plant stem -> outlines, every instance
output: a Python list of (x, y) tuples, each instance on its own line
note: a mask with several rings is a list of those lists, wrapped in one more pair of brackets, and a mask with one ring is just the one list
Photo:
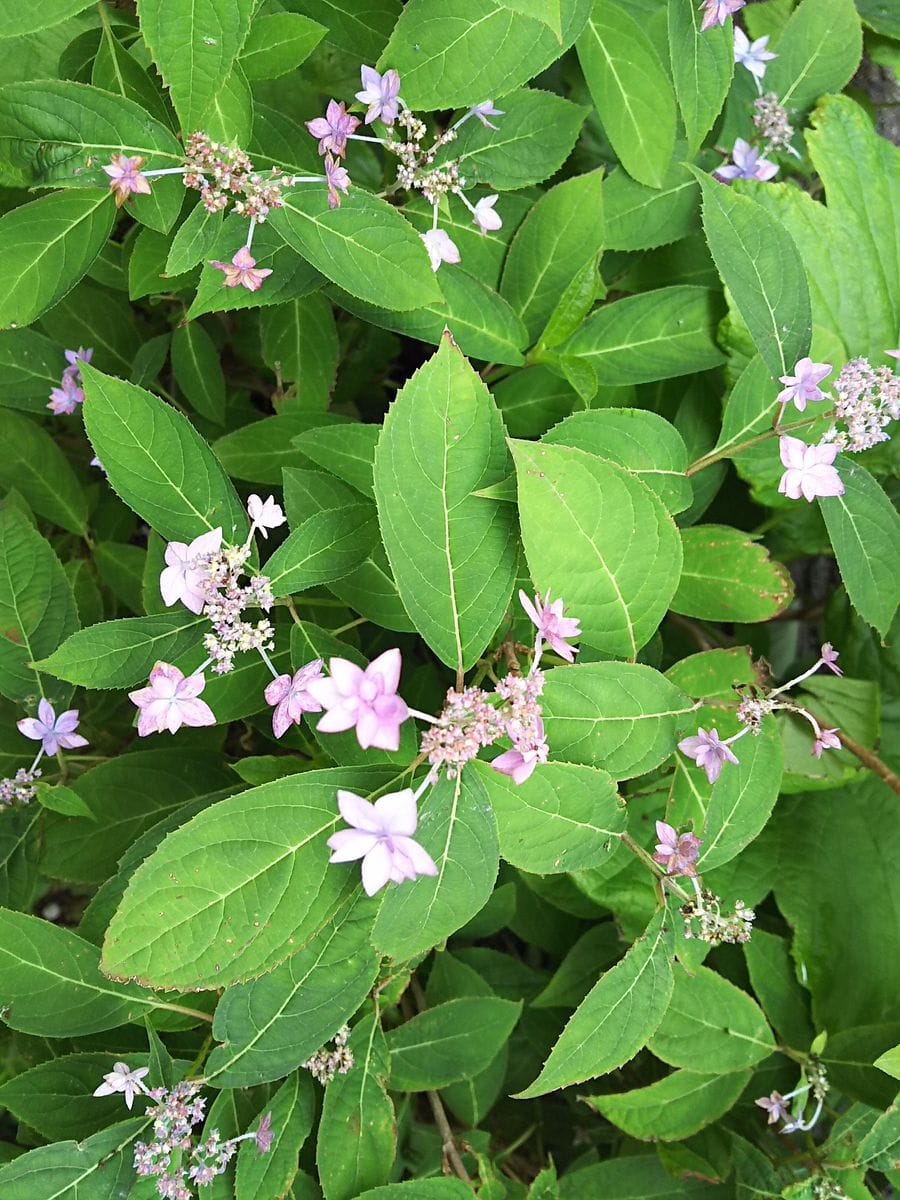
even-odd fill
[(769, 440), (775, 436), (781, 436), (808, 427), (816, 421), (819, 417), (810, 417), (787, 426), (782, 426), (778, 428), (770, 428), (764, 432), (743, 442), (727, 445), (719, 450), (714, 450), (700, 457), (686, 469), (686, 476), (691, 477), (716, 462), (726, 458), (731, 458), (742, 451)]

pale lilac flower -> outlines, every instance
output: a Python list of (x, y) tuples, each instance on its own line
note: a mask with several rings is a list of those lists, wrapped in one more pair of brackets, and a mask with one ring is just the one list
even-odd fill
[(50, 398), (47, 408), (56, 415), (71, 415), (84, 400), (84, 393), (77, 379), (66, 370), (61, 377), (60, 385), (51, 389)]
[(836, 727), (831, 729), (821, 729), (814, 742), (811, 752), (817, 759), (821, 758), (823, 751), (830, 748), (840, 749), (842, 743), (837, 735), (839, 731)]
[(226, 263), (216, 260), (211, 260), (210, 265), (224, 273), (225, 277), (223, 286), (231, 288), (242, 286), (252, 293), (259, 290), (265, 278), (272, 274), (272, 269), (257, 269), (255, 260), (245, 245), (235, 253), (230, 263)]
[(342, 158), (345, 154), (348, 135), (353, 134), (360, 124), (359, 119), (346, 111), (344, 103), (338, 103), (333, 99), (328, 102), (325, 116), (306, 122), (306, 126), (311, 135), (319, 140), (318, 151), (320, 155), (330, 152)]
[(281, 675), (272, 680), (265, 690), (265, 699), (268, 704), (274, 707), (272, 722), (274, 736), (279, 739), (292, 724), (299, 724), (304, 713), (316, 713), (322, 711), (322, 706), (312, 695), (308, 689), (308, 685), (312, 680), (322, 678), (323, 659), (316, 659), (297, 670), (293, 676), (286, 674)]
[(334, 209), (340, 206), (340, 192), (347, 193), (351, 182), (349, 172), (329, 154), (324, 158), (324, 167), (327, 187), (329, 208)]
[(254, 528), (262, 534), (264, 539), (268, 539), (268, 531), (279, 527), (285, 523), (286, 517), (281, 507), (270, 494), (264, 502), (258, 494), (250, 494), (247, 505), (247, 511)]
[(885, 355), (892, 357), (897, 360), (900, 360), (900, 349), (895, 349), (884, 351)]
[(802, 496), (809, 502), (818, 497), (841, 496), (845, 489), (833, 464), (839, 448), (835, 445), (824, 443), (810, 446), (797, 438), (785, 435), (780, 438), (780, 452), (781, 460), (786, 469), (779, 483), (778, 491), (794, 501)]
[(511, 778), (516, 785), (521, 785), (530, 777), (539, 763), (546, 762), (548, 750), (545, 744), (523, 749), (514, 748), (505, 752), (493, 759), (490, 765), (495, 770)]
[(77, 709), (64, 711), (57, 717), (53, 706), (45, 699), (41, 699), (38, 706), (38, 718), (23, 718), (16, 723), (19, 731), (29, 739), (42, 742), (42, 751), (51, 757), (59, 749), (73, 749), (88, 745), (87, 739), (75, 733), (79, 723), (79, 713)]
[(186, 677), (176, 666), (158, 661), (149, 675), (149, 686), (129, 693), (130, 698), (140, 711), (138, 722), (138, 734), (142, 737), (168, 729), (173, 734), (183, 725), (191, 727), (214, 725), (216, 718), (206, 702), (198, 698), (205, 686), (205, 676), (199, 672)]
[(390, 751), (399, 750), (400, 726), (409, 716), (408, 706), (397, 693), (402, 663), (400, 650), (394, 647), (372, 661), (364, 670), (348, 660), (337, 657), (330, 659), (329, 667), (330, 677), (309, 680), (307, 690), (327, 711), (315, 727), (321, 732), (334, 733), (354, 728), (360, 745), (364, 750), (373, 747)]
[(523, 590), (519, 590), (519, 599), (525, 612), (537, 629), (539, 638), (544, 640), (551, 649), (568, 662), (573, 662), (578, 649), (567, 644), (567, 639), (577, 638), (581, 637), (580, 620), (564, 617), (564, 603), (561, 598), (551, 603), (549, 591), (543, 599), (538, 592), (533, 603)]
[(784, 1097), (777, 1091), (773, 1091), (769, 1096), (757, 1098), (754, 1103), (768, 1113), (768, 1124), (775, 1124), (781, 1119), (786, 1119), (788, 1108), (788, 1104)]
[(87, 348), (79, 347), (78, 350), (64, 350), (64, 354), (69, 366), (65, 371), (72, 371), (76, 373), (80, 373), (80, 363), (90, 363), (93, 352), (93, 348)]
[(504, 115), (504, 110), (499, 110), (494, 107), (491, 99), (471, 107), (466, 116), (474, 116), (485, 127), (495, 130), (499, 128), (487, 119), (491, 116), (500, 116)]
[(141, 157), (129, 157), (118, 153), (113, 155), (110, 164), (103, 166), (103, 170), (110, 178), (109, 188), (115, 194), (116, 207), (121, 207), (132, 194), (150, 194), (151, 188), (147, 178), (139, 171), (145, 160)]
[(259, 1153), (264, 1154), (269, 1152), (271, 1148), (274, 1135), (271, 1127), (272, 1119), (272, 1115), (270, 1111), (262, 1118), (254, 1136), (255, 1145)]
[(166, 606), (170, 607), (180, 600), (190, 612), (200, 615), (208, 598), (205, 574), (198, 560), (219, 552), (222, 542), (222, 528), (217, 528), (195, 538), (190, 544), (171, 542), (166, 546), (165, 557), (166, 566), (160, 574), (160, 592)]
[(420, 235), (428, 253), (432, 269), (435, 273), (439, 268), (442, 262), (457, 264), (461, 261), (458, 248), (446, 232), (438, 228), (434, 228)]
[(831, 643), (826, 642), (821, 646), (820, 656), (822, 664), (839, 677), (845, 673), (837, 664), (837, 660), (839, 656), (839, 652), (834, 649)]
[(149, 1072), (149, 1067), (142, 1067), (131, 1069), (125, 1062), (116, 1062), (112, 1071), (104, 1075), (103, 1082), (93, 1093), (93, 1097), (103, 1097), (123, 1092), (127, 1108), (132, 1109), (135, 1095), (148, 1093), (145, 1085), (141, 1082)]
[(401, 883), (423, 875), (434, 876), (438, 873), (436, 865), (422, 846), (412, 839), (417, 827), (417, 813), (415, 796), (411, 788), (387, 794), (372, 803), (348, 791), (337, 791), (340, 814), (351, 828), (332, 834), (327, 843), (332, 852), (330, 863), (341, 863), (362, 859), (362, 884), (368, 896), (374, 895), (389, 882)]
[(396, 70), (388, 70), (382, 75), (376, 70), (367, 66), (361, 66), (361, 79), (364, 89), (355, 94), (355, 98), (368, 106), (365, 121), (367, 125), (380, 118), (386, 125), (392, 125), (398, 115), (398, 99), (400, 84), (400, 79)]
[(668, 875), (694, 876), (697, 872), (695, 866), (701, 841), (691, 833), (678, 834), (674, 827), (663, 821), (656, 821), (655, 826), (658, 840), (653, 857), (654, 861), (665, 868)]
[(804, 411), (808, 402), (820, 401), (827, 398), (817, 385), (834, 369), (831, 364), (813, 362), (810, 358), (806, 357), (798, 361), (793, 368), (794, 374), (780, 377), (780, 382), (786, 385), (776, 399), (783, 404), (793, 401), (799, 411)]
[(724, 25), (728, 17), (741, 9), (747, 0), (703, 0), (704, 15), (701, 27), (702, 32), (716, 25)]
[(718, 178), (729, 182), (738, 179), (768, 181), (778, 172), (778, 166), (760, 155), (760, 151), (741, 138), (736, 138), (732, 152), (733, 164), (727, 164), (719, 167), (712, 173)]
[(696, 761), (697, 765), (704, 770), (710, 783), (715, 783), (725, 762), (729, 762), (736, 765), (739, 761), (726, 742), (721, 741), (717, 730), (713, 728), (707, 733), (701, 726), (696, 735), (684, 739), (678, 743), (678, 748), (688, 757)]
[(743, 30), (736, 24), (734, 30), (734, 53), (735, 63), (742, 65), (757, 79), (761, 80), (766, 73), (767, 63), (778, 57), (776, 54), (767, 50), (769, 35), (765, 35), (751, 42)]
[(476, 203), (473, 210), (473, 220), (482, 234), (496, 230), (502, 227), (502, 220), (499, 214), (494, 211), (494, 207), (499, 197), (495, 194), (480, 199)]

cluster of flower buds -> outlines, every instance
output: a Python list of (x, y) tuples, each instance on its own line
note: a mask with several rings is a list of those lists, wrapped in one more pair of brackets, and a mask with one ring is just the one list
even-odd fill
[(701, 940), (715, 947), (724, 943), (741, 944), (750, 940), (755, 913), (740, 901), (736, 902), (732, 913), (723, 913), (720, 898), (703, 885), (697, 871), (697, 860), (702, 841), (690, 832), (679, 833), (674, 827), (663, 821), (656, 821), (657, 842), (652, 860), (663, 868), (667, 878), (683, 877), (689, 879), (694, 889), (695, 897), (684, 904), (680, 910), (684, 923), (684, 938)]
[(150, 1069), (146, 1067), (131, 1069), (126, 1063), (117, 1062), (92, 1095), (100, 1097), (121, 1093), (130, 1111), (138, 1095), (154, 1102), (146, 1108), (146, 1116), (153, 1121), (153, 1141), (135, 1143), (134, 1166), (138, 1177), (154, 1179), (157, 1195), (163, 1200), (193, 1200), (194, 1190), (207, 1186), (225, 1171), (242, 1141), (253, 1140), (259, 1153), (268, 1153), (272, 1144), (271, 1113), (264, 1116), (255, 1130), (224, 1141), (215, 1128), (202, 1140), (197, 1140), (194, 1129), (204, 1118), (206, 1102), (201, 1095), (199, 1081), (181, 1081), (170, 1089), (159, 1088), (149, 1089), (143, 1081)]
[(348, 1046), (350, 1031), (349, 1025), (344, 1025), (333, 1037), (333, 1050), (326, 1046), (317, 1051), (311, 1058), (301, 1064), (323, 1086), (327, 1085), (338, 1074), (346, 1074), (354, 1065), (353, 1055)]
[(800, 716), (812, 726), (814, 741), (811, 753), (818, 759), (825, 749), (841, 747), (837, 729), (823, 729), (812, 714), (800, 705), (778, 698), (813, 675), (823, 666), (838, 676), (844, 674), (837, 664), (838, 654), (828, 642), (821, 646), (819, 659), (808, 670), (774, 690), (761, 694), (754, 689), (751, 695), (744, 697), (736, 711), (743, 728), (729, 738), (722, 740), (716, 729), (704, 730), (701, 726), (696, 734), (680, 741), (677, 747), (704, 770), (710, 783), (715, 783), (725, 763), (737, 764), (739, 760), (731, 749), (732, 745), (747, 734), (758, 735), (764, 718), (778, 711), (785, 711)]
[(754, 114), (752, 120), (755, 129), (764, 142), (767, 150), (782, 151), (798, 155), (792, 144), (794, 133), (787, 111), (773, 91), (758, 97), (754, 102)]
[(63, 749), (76, 749), (88, 745), (87, 740), (76, 732), (79, 722), (79, 713), (77, 709), (68, 710), (57, 715), (51, 703), (43, 698), (39, 701), (37, 718), (23, 718), (17, 722), (17, 727), (24, 736), (41, 744), (30, 767), (18, 769), (13, 777), (0, 780), (0, 808), (25, 806), (33, 799), (36, 791), (35, 784), (42, 774), (38, 764), (45, 755), (49, 757), (58, 756)]
[[(884, 430), (893, 421), (900, 420), (900, 379), (887, 367), (874, 368), (865, 357), (850, 360), (842, 369), (834, 383), (835, 399), (833, 415), (836, 422), (824, 435), (823, 443), (835, 446), (841, 451), (861, 452), (889, 439), (890, 435)], [(847, 427), (839, 430), (837, 422)]]
[[(772, 1125), (783, 1122), (779, 1132), (784, 1134), (809, 1131), (817, 1123), (822, 1111), (825, 1099), (830, 1089), (825, 1068), (820, 1059), (812, 1056), (806, 1063), (798, 1088), (784, 1095), (774, 1091), (769, 1095), (755, 1099), (756, 1105), (767, 1112), (767, 1124)], [(810, 1100), (815, 1103), (811, 1115), (807, 1118), (805, 1114)]]
[(76, 350), (65, 350), (64, 352), (68, 365), (63, 371), (59, 385), (51, 390), (47, 408), (56, 415), (72, 415), (84, 400), (80, 367), (81, 363), (90, 363), (94, 348), (84, 348), (80, 347)]

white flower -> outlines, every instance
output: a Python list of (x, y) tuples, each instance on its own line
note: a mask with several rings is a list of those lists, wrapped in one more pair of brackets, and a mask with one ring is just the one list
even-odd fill
[(460, 262), (459, 250), (446, 232), (440, 229), (433, 229), (420, 235), (428, 253), (432, 269), (435, 273), (439, 268), (442, 262), (456, 264)]
[(768, 35), (758, 38), (751, 43), (744, 32), (739, 26), (735, 25), (734, 30), (734, 52), (735, 62), (742, 65), (758, 79), (762, 79), (766, 72), (768, 61), (774, 60), (778, 56), (766, 49), (769, 39)]
[(479, 199), (473, 209), (473, 220), (483, 234), (501, 228), (502, 224), (501, 216), (495, 212), (493, 207), (499, 198), (496, 194)]
[(128, 1110), (132, 1108), (134, 1099), (137, 1094), (147, 1094), (147, 1088), (141, 1081), (149, 1072), (149, 1067), (140, 1067), (132, 1070), (125, 1062), (116, 1062), (111, 1072), (103, 1076), (104, 1082), (94, 1091), (93, 1096), (101, 1097), (123, 1092)]
[(263, 502), (257, 494), (250, 494), (247, 505), (247, 511), (255, 529), (258, 529), (266, 540), (268, 536), (268, 530), (277, 528), (284, 524), (286, 519), (282, 509), (271, 495)]
[(170, 541), (165, 552), (166, 566), (160, 574), (160, 591), (165, 604), (171, 607), (180, 599), (191, 612), (199, 615), (203, 609), (207, 596), (204, 586), (205, 577), (203, 571), (194, 566), (195, 561), (200, 557), (217, 553), (222, 545), (222, 528), (216, 528), (194, 539), (190, 544)]

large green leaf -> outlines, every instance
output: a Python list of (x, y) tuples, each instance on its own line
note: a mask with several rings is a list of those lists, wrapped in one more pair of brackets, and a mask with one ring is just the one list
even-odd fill
[(242, 540), (248, 528), (247, 518), (238, 496), (214, 454), (186, 418), (156, 396), (124, 380), (111, 378), (85, 365), (82, 371), (85, 389), (85, 423), (89, 437), (118, 495), (165, 538), (189, 542), (205, 531), (221, 526), (225, 540)]
[(673, 988), (672, 951), (672, 930), (665, 910), (661, 910), (652, 919), (645, 932), (633, 945), (621, 961), (604, 973), (573, 1014), (534, 1083), (519, 1094), (520, 1098), (531, 1098), (616, 1070), (633, 1057), (656, 1031), (666, 1011)]
[(137, 1136), (149, 1126), (148, 1121), (137, 1117), (109, 1127), (82, 1142), (67, 1140), (36, 1148), (19, 1156), (0, 1170), (0, 1190), (10, 1200), (115, 1200), (131, 1187), (134, 1177), (132, 1144)]
[(763, 830), (778, 797), (782, 775), (783, 750), (780, 732), (770, 717), (763, 725), (758, 736), (743, 737), (733, 750), (739, 760), (739, 765), (725, 764), (712, 790), (702, 831), (702, 844), (699, 862), (703, 871), (708, 871), (731, 860)]
[(146, 678), (155, 663), (160, 660), (171, 662), (200, 641), (204, 620), (182, 609), (169, 613), (104, 622), (73, 633), (52, 654), (35, 664), (43, 671), (72, 683), (91, 688), (127, 688)]
[[(693, 1179), (689, 1168), (687, 1178), (677, 1177), (669, 1172), (660, 1155), (655, 1153), (651, 1155), (627, 1155), (611, 1158), (566, 1173), (561, 1177), (559, 1194), (562, 1200), (581, 1200), (586, 1196), (602, 1196), (606, 1200), (628, 1200), (639, 1197), (643, 1200), (702, 1200), (710, 1194), (710, 1184), (707, 1178)], [(701, 1170), (715, 1170), (705, 1167), (705, 1161), (701, 1158)], [(692, 1167), (697, 1165), (693, 1155), (690, 1161)]]
[(611, 0), (596, 0), (587, 23), (577, 42), (578, 58), (601, 121), (615, 152), (625, 169), (635, 180), (652, 187), (661, 187), (672, 157), (676, 128), (675, 100), (670, 79), (648, 34), (628, 11)]
[(808, 109), (822, 94), (840, 92), (856, 72), (862, 55), (862, 32), (859, 14), (852, 0), (802, 0), (790, 17), (777, 42), (778, 57), (768, 66), (766, 88), (774, 91), (788, 111)]
[(340, 509), (326, 510), (311, 516), (292, 532), (265, 564), (265, 572), (271, 581), (273, 595), (278, 597), (305, 590), (315, 585), (332, 581), (350, 573), (368, 556), (377, 537), (374, 507), (369, 503), (348, 504)]
[(60, 376), (60, 347), (43, 334), (31, 329), (16, 329), (0, 333), (0, 401), (4, 406), (43, 415), (47, 412), (47, 399), (51, 388), (58, 385)]
[(24, 6), (16, 0), (4, 0), (0, 5), (0, 38), (15, 38), (52, 27), (90, 6), (90, 0), (51, 0), (39, 6)]
[(662, 1079), (647, 1086), (623, 1093), (584, 1097), (589, 1106), (631, 1137), (646, 1141), (676, 1142), (697, 1132), (722, 1116), (734, 1105), (749, 1082), (751, 1075), (748, 1070), (724, 1074), (701, 1074), (690, 1071), (676, 1071)]
[[(654, 248), (685, 237), (699, 227), (699, 188), (686, 163), (675, 161), (668, 170), (659, 188), (652, 188), (633, 180), (623, 168), (616, 168), (604, 182), (604, 196), (607, 248), (617, 250), (638, 250)], [(683, 156), (677, 147), (675, 160)]]
[(521, 1013), (521, 1004), (491, 996), (456, 997), (420, 1013), (388, 1033), (387, 1042), (391, 1057), (391, 1087), (405, 1091), (422, 1091), (440, 1088), (475, 1075), (495, 1057), (507, 1040)]
[(175, 329), (172, 335), (171, 348), (171, 359), (172, 369), (179, 387), (197, 413), (217, 424), (223, 424), (225, 419), (226, 393), (225, 377), (221, 366), (218, 349), (210, 336), (198, 322), (190, 322)]
[(88, 509), (86, 496), (67, 459), (57, 444), (46, 431), (28, 418), (10, 411), (0, 410), (0, 441), (6, 449), (0, 464), (0, 487), (18, 490), (37, 513), (72, 533), (82, 535), (86, 532)]
[(314, 1084), (309, 1074), (299, 1070), (291, 1073), (266, 1104), (259, 1117), (270, 1121), (274, 1140), (265, 1154), (261, 1153), (252, 1139), (241, 1144), (238, 1153), (234, 1196), (239, 1200), (284, 1200), (299, 1170), (299, 1153), (312, 1129), (317, 1108)]
[(510, 597), (516, 570), (515, 516), (509, 505), (471, 494), (503, 479), (509, 472), (501, 418), (485, 385), (447, 336), (438, 351), (402, 387), (385, 420), (375, 457), (375, 489), (381, 533), (400, 596), (421, 635), (444, 662), (460, 671), (468, 668), (480, 657), (498, 627)]
[(543, 445), (518, 441), (511, 443), (516, 467), (522, 538), (532, 580), (542, 594), (550, 589), (563, 597), (570, 611), (582, 621), (582, 640), (607, 654), (632, 658), (654, 634), (677, 587), (681, 568), (680, 537), (672, 519), (655, 493), (634, 476), (605, 459), (568, 446)]
[(672, 611), (705, 620), (751, 623), (769, 620), (787, 607), (793, 596), (793, 585), (787, 569), (771, 558), (764, 547), (739, 530), (719, 525), (701, 525), (681, 530), (684, 560), (680, 582), (671, 603)]
[(718, 26), (701, 31), (702, 8), (691, 0), (668, 0), (668, 19), (669, 48), (676, 95), (687, 137), (689, 156), (694, 155), (721, 111), (729, 91), (734, 71), (734, 42), (732, 26)]

